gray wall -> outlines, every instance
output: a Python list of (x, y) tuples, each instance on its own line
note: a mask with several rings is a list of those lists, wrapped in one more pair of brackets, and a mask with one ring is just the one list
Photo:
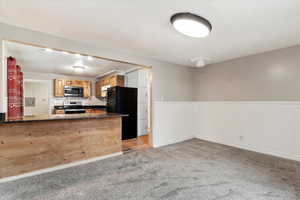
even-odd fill
[(194, 100), (201, 101), (300, 101), (300, 46), (296, 46), (294, 47), (286, 48), (252, 56), (237, 59), (221, 63), (209, 65), (201, 69), (195, 69), (194, 78)]
[[(38, 32), (28, 30), (0, 23), (0, 41), (5, 39), (14, 40), (42, 45), (50, 47), (94, 55), (126, 61), (153, 67), (153, 100), (159, 100), (163, 99), (166, 101), (188, 101), (193, 99), (192, 83), (193, 85), (192, 76), (193, 70), (190, 68), (151, 59), (129, 54), (113, 49), (105, 49), (101, 48), (101, 40), (99, 39), (98, 47), (71, 40), (73, 38), (65, 39)], [(5, 69), (5, 64), (1, 63), (0, 66), (0, 112), (5, 109), (5, 97), (6, 92), (5, 77), (6, 72)], [(0, 51), (0, 56), (3, 57), (2, 44), (1, 42)]]

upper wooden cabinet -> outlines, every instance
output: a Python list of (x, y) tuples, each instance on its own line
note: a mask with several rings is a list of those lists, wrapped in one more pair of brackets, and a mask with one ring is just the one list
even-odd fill
[(65, 83), (65, 85), (70, 86), (74, 86), (83, 87), (84, 86), (86, 81), (78, 80), (65, 80), (66, 85)]
[(64, 97), (64, 86), (72, 86), (83, 87), (84, 89), (84, 98), (88, 98), (91, 97), (91, 81), (75, 80), (56, 79), (55, 79), (54, 82), (54, 96), (57, 97)]
[(111, 76), (107, 76), (100, 79), (96, 82), (96, 97), (100, 98), (104, 98), (106, 97), (106, 93), (107, 92), (103, 91), (103, 86), (105, 89), (105, 86), (110, 87), (119, 86), (124, 87), (125, 82), (124, 80), (124, 76), (120, 75), (113, 75)]
[(64, 97), (64, 87), (66, 84), (66, 80), (62, 79), (55, 79), (54, 82), (54, 96), (57, 97)]
[(84, 95), (85, 98), (87, 98), (91, 97), (91, 82), (89, 81), (83, 81)]
[(95, 89), (96, 93), (96, 97), (100, 97), (99, 98), (101, 97), (101, 93), (102, 85), (103, 85), (101, 81), (100, 80), (96, 82), (96, 88)]

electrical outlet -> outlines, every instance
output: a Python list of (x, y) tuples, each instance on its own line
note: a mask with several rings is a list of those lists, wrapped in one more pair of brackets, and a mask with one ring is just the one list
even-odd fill
[(243, 136), (239, 136), (239, 140), (242, 141), (244, 140), (244, 137)]

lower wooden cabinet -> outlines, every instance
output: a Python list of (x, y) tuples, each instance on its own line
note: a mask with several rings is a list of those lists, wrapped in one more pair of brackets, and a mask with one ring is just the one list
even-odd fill
[(96, 109), (95, 108), (94, 113), (99, 114), (106, 114), (106, 111), (104, 110)]
[(86, 109), (86, 113), (90, 113), (89, 114), (91, 113), (100, 114), (106, 114), (106, 111), (101, 109)]
[(93, 113), (93, 109), (86, 109), (86, 113)]
[(55, 109), (55, 114), (65, 114), (65, 111), (62, 109)]

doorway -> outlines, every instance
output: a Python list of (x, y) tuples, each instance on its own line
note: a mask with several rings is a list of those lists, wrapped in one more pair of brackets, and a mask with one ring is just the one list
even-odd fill
[(24, 111), (24, 115), (27, 116), (48, 115), (49, 113), (49, 85), (48, 81), (38, 80), (24, 80), (24, 106), (25, 104)]
[(137, 138), (126, 140), (123, 141), (123, 152), (130, 152), (136, 150), (140, 150), (149, 148), (152, 146), (151, 139), (152, 134), (151, 133), (151, 94), (152, 74), (152, 70), (145, 68), (138, 68), (131, 71), (126, 72), (125, 87), (137, 88), (138, 92), (137, 111), (138, 111), (137, 118), (137, 128), (138, 126), (137, 134)]

